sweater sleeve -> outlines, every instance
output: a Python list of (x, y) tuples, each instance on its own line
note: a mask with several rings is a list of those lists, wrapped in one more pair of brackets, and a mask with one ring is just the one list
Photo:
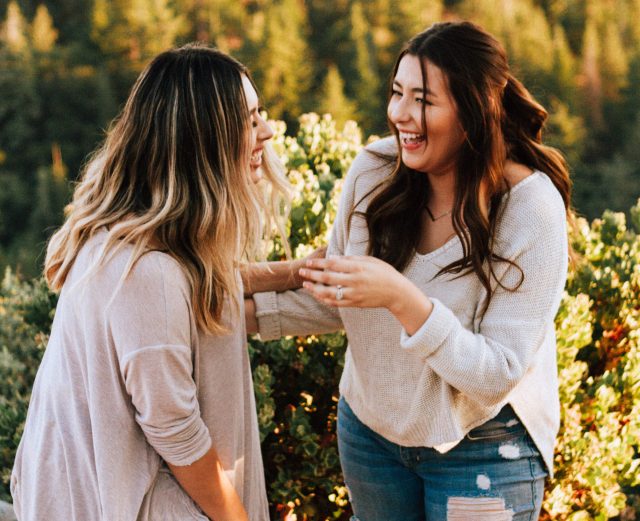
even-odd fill
[(453, 312), (437, 299), (432, 299), (434, 305), (432, 313), (419, 330), (411, 338), (402, 330), (401, 347), (422, 356), (435, 372), (452, 387), (488, 406), (499, 404), (526, 374), (535, 353), (553, 328), (553, 321), (558, 309), (566, 279), (568, 254), (565, 209), (559, 194), (553, 188), (546, 192), (548, 197), (542, 201), (526, 201), (522, 198), (509, 202), (510, 206), (503, 217), (498, 234), (499, 253), (516, 264), (522, 271), (522, 284), (514, 291), (521, 279), (521, 273), (517, 268), (506, 263), (497, 263), (498, 277), (502, 285), (497, 287), (476, 333), (464, 328)]
[[(338, 309), (321, 304), (302, 288), (296, 291), (259, 293), (253, 294), (260, 337), (264, 340), (278, 338), (284, 335), (304, 335), (334, 332), (344, 327)], [(370, 144), (356, 156), (344, 181), (336, 218), (334, 222), (326, 255), (346, 255), (352, 227), (366, 227), (361, 216), (350, 220), (354, 208), (360, 211), (366, 208), (367, 201), (378, 184), (389, 172), (390, 159), (383, 159), (398, 154), (394, 138), (385, 138)], [(363, 241), (366, 245), (366, 234), (360, 229)]]
[(142, 257), (122, 284), (107, 308), (107, 326), (117, 353), (124, 386), (135, 411), (135, 418), (148, 442), (166, 462), (176, 465), (188, 465), (204, 456), (211, 446), (210, 434), (201, 417), (196, 387), (193, 377), (192, 322), (186, 280), (176, 263), (162, 254), (154, 253)]

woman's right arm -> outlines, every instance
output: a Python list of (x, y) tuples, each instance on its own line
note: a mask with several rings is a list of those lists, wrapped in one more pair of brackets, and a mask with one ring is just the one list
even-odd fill
[(187, 493), (200, 507), (209, 518), (216, 521), (249, 521), (248, 516), (240, 499), (232, 484), (228, 478), (213, 446), (203, 457), (187, 466), (179, 466), (168, 464), (170, 469), (182, 487)]
[(298, 271), (305, 265), (307, 260), (317, 258), (324, 258), (326, 251), (326, 247), (322, 247), (317, 249), (309, 255), (301, 259), (286, 261), (280, 261), (253, 263), (246, 264), (240, 267), (240, 271), (243, 283), (245, 297), (249, 297), (255, 293), (273, 291), (286, 291), (300, 288), (303, 284)]
[(116, 351), (123, 384), (133, 408), (135, 419), (148, 443), (167, 464), (184, 490), (209, 517), (217, 521), (248, 520), (247, 515), (240, 499), (222, 466), (216, 452), (207, 426), (202, 419), (193, 372), (192, 332), (195, 326), (193, 322), (189, 304), (190, 295), (187, 281), (179, 268), (172, 259), (160, 259), (157, 255), (144, 255), (136, 264), (107, 306), (105, 320)]

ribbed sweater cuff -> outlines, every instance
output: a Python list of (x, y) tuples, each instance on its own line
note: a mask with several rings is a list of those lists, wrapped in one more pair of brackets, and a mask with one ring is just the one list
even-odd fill
[(141, 426), (149, 442), (163, 459), (168, 463), (177, 466), (183, 466), (190, 465), (204, 456), (211, 447), (212, 443), (209, 431), (201, 418), (198, 409), (186, 426), (180, 425), (176, 428), (165, 430), (161, 430), (148, 426)]
[(403, 349), (417, 353), (426, 357), (430, 355), (438, 349), (444, 342), (450, 333), (454, 323), (455, 318), (451, 310), (435, 298), (430, 298), (433, 304), (433, 308), (429, 317), (415, 334), (410, 337), (403, 327), (401, 334), (400, 344)]
[(272, 340), (282, 338), (282, 332), (280, 320), (278, 312), (277, 292), (265, 292), (263, 293), (257, 293), (253, 294), (253, 298), (256, 310), (256, 317), (258, 324), (258, 331), (262, 340)]

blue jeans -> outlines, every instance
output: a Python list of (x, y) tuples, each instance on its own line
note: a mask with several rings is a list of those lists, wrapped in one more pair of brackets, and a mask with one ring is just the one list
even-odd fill
[(512, 521), (537, 520), (541, 509), (546, 471), (541, 457), (525, 428), (520, 422), (510, 406), (505, 406), (495, 418), (474, 429), (455, 447), (444, 455), (428, 447), (404, 447), (391, 442), (365, 426), (355, 415), (345, 400), (341, 397), (338, 407), (338, 444), (343, 473), (354, 513), (353, 521)]

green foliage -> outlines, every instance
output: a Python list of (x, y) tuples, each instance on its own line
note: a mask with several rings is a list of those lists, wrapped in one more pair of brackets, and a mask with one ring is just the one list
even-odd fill
[(324, 87), (318, 108), (318, 113), (330, 113), (338, 124), (344, 125), (348, 120), (352, 118), (355, 111), (355, 104), (344, 95), (344, 83), (336, 66), (332, 63), (328, 68), (325, 80)]
[[(562, 423), (555, 455), (556, 478), (547, 485), (543, 514), (544, 520), (614, 519), (623, 514), (627, 520), (640, 509), (640, 209), (640, 203), (629, 211), (634, 229), (627, 228), (624, 213), (606, 212), (590, 224), (584, 219), (579, 220), (571, 239), (578, 258), (570, 271), (568, 285), (556, 321)], [(274, 516), (281, 518), (294, 513), (299, 520), (346, 520), (349, 516), (347, 496), (340, 473), (335, 431), (338, 386), (347, 341), (343, 334), (306, 337), (290, 337), (264, 343), (253, 337), (249, 343), (269, 498)], [(283, 122), (272, 122), (276, 128), (275, 147), (285, 161), (295, 193), (289, 234), (297, 257), (326, 242), (335, 213), (342, 180), (362, 144), (360, 129), (351, 121), (340, 130), (330, 116), (308, 114), (301, 117), (297, 134), (288, 137)], [(56, 300), (41, 280), (22, 282), (8, 270), (0, 289), (0, 468), (4, 488), (1, 497), (8, 498), (8, 477), (25, 418), (31, 385), (47, 339)]]
[(42, 280), (35, 280), (31, 282), (22, 282), (8, 268), (0, 286), (0, 481), (2, 485), (0, 489), (0, 500), (10, 500), (8, 483), (16, 449), (22, 433), (32, 386), (46, 344), (57, 299), (50, 293)]
[[(558, 360), (562, 409), (562, 425), (556, 450), (556, 476), (548, 488), (545, 503), (546, 519), (609, 519), (623, 514), (630, 515), (640, 506), (640, 386), (640, 321), (640, 234), (627, 228), (624, 214), (607, 211), (590, 225), (581, 219), (572, 240), (579, 259), (571, 272), (563, 305), (556, 319), (558, 338)], [(640, 201), (631, 211), (636, 218), (640, 210)]]

